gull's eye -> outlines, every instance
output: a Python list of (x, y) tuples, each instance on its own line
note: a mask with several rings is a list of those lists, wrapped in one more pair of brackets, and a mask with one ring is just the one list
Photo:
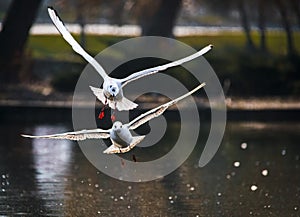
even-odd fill
[(122, 125), (119, 127), (122, 128)]
[(112, 85), (108, 86), (111, 88), (112, 88)]

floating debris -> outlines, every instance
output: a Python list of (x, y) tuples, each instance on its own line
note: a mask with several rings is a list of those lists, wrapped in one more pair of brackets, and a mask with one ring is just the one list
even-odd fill
[(255, 191), (259, 188), (255, 185), (253, 185), (250, 187), (251, 191)]
[(216, 195), (220, 197), (222, 194), (220, 192)]
[(267, 176), (268, 175), (268, 171), (269, 170), (266, 169), (262, 170), (261, 174), (264, 176)]
[(281, 155), (284, 156), (286, 155), (286, 150), (284, 148), (281, 152)]
[(247, 149), (247, 143), (243, 142), (245, 143), (242, 143), (240, 147), (242, 148), (240, 149), (245, 149), (243, 150)]
[(195, 187), (189, 187), (191, 188), (188, 190), (193, 191), (195, 190)]
[(236, 161), (233, 163), (234, 167), (239, 167), (240, 166), (240, 162), (238, 161)]

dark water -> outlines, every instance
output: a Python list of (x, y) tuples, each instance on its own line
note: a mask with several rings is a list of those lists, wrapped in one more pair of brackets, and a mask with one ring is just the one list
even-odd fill
[[(51, 132), (61, 132), (72, 129), (70, 123), (62, 123), (56, 124), (11, 122), (0, 123), (1, 140), (0, 151), (0, 177), (1, 181), (0, 194), (0, 216), (206, 216), (300, 216), (300, 122), (267, 122), (228, 122), (224, 139), (219, 150), (211, 162), (202, 169), (197, 166), (201, 150), (201, 139), (199, 139), (199, 145), (185, 163), (171, 174), (159, 180), (142, 183), (133, 183), (116, 180), (98, 171), (83, 155), (77, 143), (59, 140), (31, 140), (22, 138), (18, 135), (24, 132), (28, 133), (41, 134)], [(242, 143), (246, 143), (247, 147), (243, 149)]]

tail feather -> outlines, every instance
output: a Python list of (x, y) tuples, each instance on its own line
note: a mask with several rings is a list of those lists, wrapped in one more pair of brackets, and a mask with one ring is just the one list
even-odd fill
[(98, 100), (100, 100), (104, 105), (107, 101), (108, 103), (110, 108), (120, 110), (118, 111), (129, 110), (136, 108), (138, 105), (130, 100), (123, 96), (120, 100), (116, 100), (114, 101), (106, 99), (103, 92), (103, 89), (90, 86), (90, 88), (95, 96), (96, 96)]
[(103, 89), (90, 86), (89, 86), (93, 93), (97, 98), (99, 100), (104, 104), (105, 104), (106, 100), (105, 95), (104, 97)]
[(125, 97), (123, 96), (121, 100), (117, 101), (116, 102), (116, 107), (119, 111), (126, 110), (131, 110), (137, 107), (139, 105), (131, 101)]

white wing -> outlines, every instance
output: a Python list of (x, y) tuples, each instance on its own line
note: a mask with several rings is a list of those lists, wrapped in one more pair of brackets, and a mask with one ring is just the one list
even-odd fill
[(78, 141), (80, 140), (93, 139), (104, 138), (102, 139), (108, 138), (110, 137), (109, 130), (95, 129), (91, 129), (93, 130), (84, 130), (72, 132), (68, 132), (59, 134), (45, 135), (38, 136), (28, 135), (21, 135), (21, 136), (29, 138), (35, 138), (54, 139), (65, 139)]
[(73, 37), (70, 33), (66, 28), (64, 24), (54, 9), (50, 7), (48, 7), (48, 12), (51, 19), (58, 30), (66, 41), (72, 46), (73, 50), (79, 54), (94, 67), (97, 71), (102, 77), (104, 79), (109, 76), (105, 73), (105, 71), (99, 63), (83, 49)]
[(203, 83), (201, 84), (191, 91), (171, 101), (149, 111), (143, 114), (142, 114), (133, 120), (129, 123), (127, 125), (130, 130), (133, 130), (150, 120), (163, 114), (165, 110), (179, 101), (183, 99), (192, 94), (204, 86), (205, 86), (205, 83)]
[(163, 65), (147, 69), (134, 73), (123, 79), (120, 79), (121, 82), (123, 87), (130, 82), (138, 79), (142, 77), (150, 75), (167, 69), (171, 67), (174, 67), (180, 65), (184, 63), (192, 60), (203, 55), (212, 49), (213, 46), (212, 45), (208, 45), (199, 51), (191, 55), (173, 62)]

